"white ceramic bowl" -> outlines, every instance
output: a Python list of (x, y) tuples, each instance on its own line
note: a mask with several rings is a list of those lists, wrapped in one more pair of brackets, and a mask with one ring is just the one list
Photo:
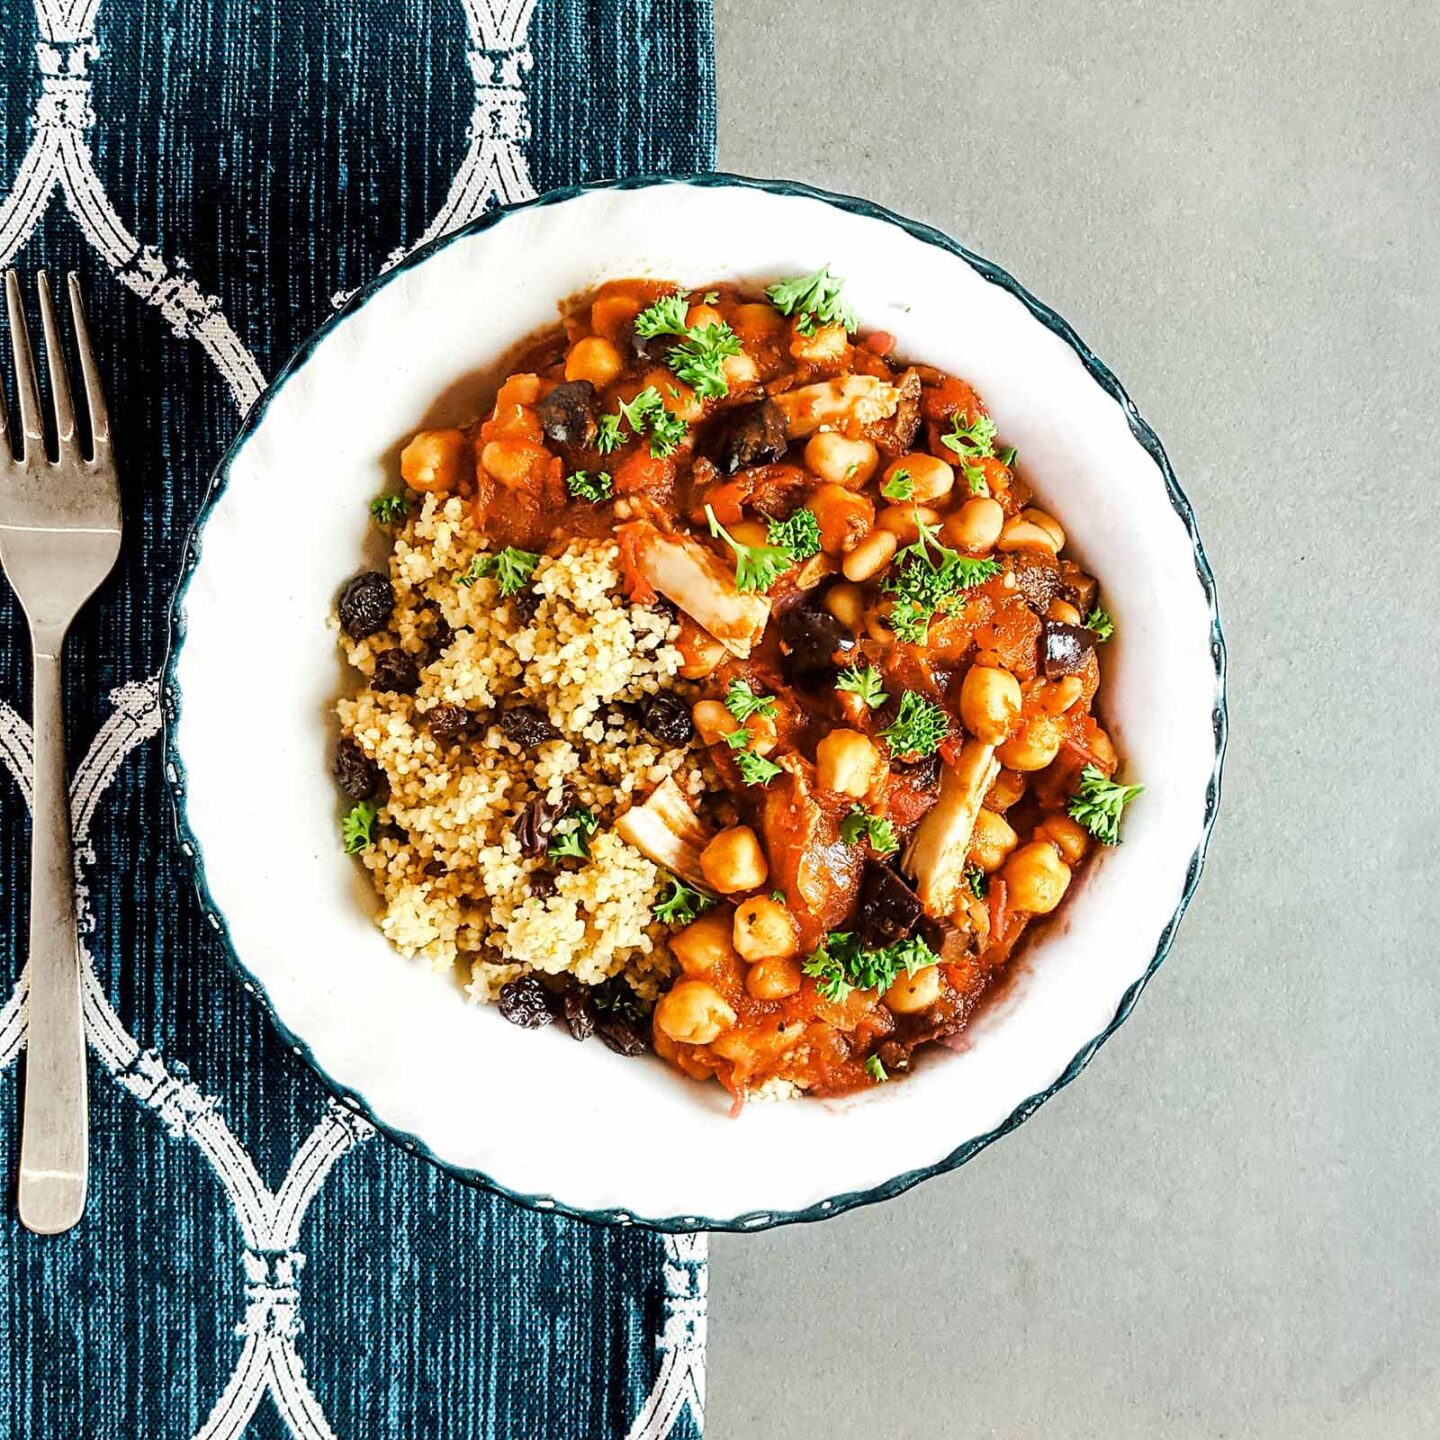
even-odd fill
[[(462, 1176), (544, 1209), (670, 1229), (749, 1228), (836, 1213), (963, 1162), (1074, 1076), (1124, 1016), (1165, 952), (1196, 880), (1215, 809), (1224, 732), (1223, 653), (1211, 580), (1189, 510), (1157, 441), (1115, 381), (1064, 323), (1006, 275), (933, 230), (861, 202), (786, 183), (707, 175), (636, 180), (556, 193), (440, 240), (365, 288), (301, 350), (256, 405), (217, 472), (194, 533), (176, 606), (167, 682), (169, 762), (183, 842), (195, 858), (203, 898), (249, 985), (333, 1090), (405, 1144)], [(342, 677), (328, 618), (338, 589), (377, 544), (365, 502), (393, 480), (399, 446), (420, 423), (469, 419), (512, 344), (555, 319), (555, 302), (606, 278), (651, 274), (693, 285), (716, 279), (763, 282), (825, 263), (841, 275), (865, 326), (895, 332), (901, 352), (959, 373), (978, 387), (1044, 505), (1064, 523), (1074, 552), (1099, 578), (1119, 632), (1106, 650), (1101, 710), (1143, 795), (1127, 816), (1124, 845), (1100, 855), (958, 1051), (932, 1047), (909, 1078), (842, 1101), (755, 1105), (733, 1120), (722, 1089), (688, 1081), (655, 1060), (629, 1061), (552, 1029), (529, 1033), (464, 1002), (455, 984), (397, 956), (373, 927), (370, 889), (338, 841), (339, 801), (329, 773), (330, 708)]]

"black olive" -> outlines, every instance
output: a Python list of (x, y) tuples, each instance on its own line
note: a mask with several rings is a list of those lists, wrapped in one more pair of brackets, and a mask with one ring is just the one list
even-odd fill
[(448, 703), (443, 703), (431, 708), (426, 717), (430, 732), (434, 738), (444, 744), (452, 743), (466, 736), (470, 732), (475, 715), (464, 706)]
[(1021, 551), (1010, 555), (1006, 568), (1014, 578), (1016, 591), (1037, 614), (1042, 614), (1062, 590), (1062, 579), (1058, 565), (1053, 557), (1042, 553)]
[(806, 604), (786, 610), (777, 620), (781, 642), (781, 665), (788, 678), (802, 684), (831, 681), (857, 643), (848, 628), (827, 611)]
[(660, 692), (647, 696), (641, 703), (642, 724), (647, 733), (664, 745), (675, 747), (686, 745), (694, 737), (694, 727), (689, 706), (675, 694)]
[(387, 575), (376, 571), (366, 571), (355, 576), (346, 584), (339, 596), (337, 608), (341, 626), (351, 638), (357, 640), (363, 639), (385, 628), (394, 610), (395, 596), (391, 582)]
[(500, 727), (506, 738), (526, 747), (531, 747), (559, 738), (560, 733), (550, 721), (546, 712), (537, 706), (524, 704), (502, 711), (500, 718)]
[(550, 1024), (554, 1018), (551, 995), (534, 975), (524, 975), (502, 986), (497, 997), (497, 1004), (501, 1014), (505, 1019), (524, 1028), (535, 1029)]
[(895, 871), (883, 864), (867, 859), (863, 870), (854, 928), (862, 944), (868, 948), (881, 948), (895, 943), (909, 935), (921, 919), (923, 908), (914, 891)]
[(714, 457), (714, 463), (727, 476), (749, 466), (772, 463), (783, 458), (788, 444), (784, 414), (769, 399), (725, 413), (717, 422), (707, 438), (707, 446)]
[(381, 652), (377, 655), (371, 684), (375, 690), (383, 692), (413, 694), (419, 685), (419, 667), (415, 657), (398, 648), (392, 648)]
[(340, 788), (349, 798), (358, 801), (370, 798), (379, 787), (381, 775), (378, 765), (365, 754), (359, 743), (350, 736), (343, 736), (337, 744), (334, 766), (334, 773)]
[(594, 442), (597, 426), (597, 394), (593, 384), (585, 380), (563, 382), (554, 387), (539, 403), (536, 408), (543, 432), (549, 440), (564, 446), (587, 448)]
[(1081, 673), (1087, 668), (1088, 658), (1094, 647), (1095, 638), (1092, 632), (1084, 627), (1047, 620), (1043, 622), (1040, 646), (1040, 656), (1045, 678), (1050, 680)]

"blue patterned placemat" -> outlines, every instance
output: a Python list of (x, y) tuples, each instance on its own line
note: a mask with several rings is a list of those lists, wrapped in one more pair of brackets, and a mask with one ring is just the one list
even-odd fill
[[(713, 163), (713, 63), (708, 0), (305, 0), (293, 5), (219, 0), (0, 0), (0, 262), (81, 271), (108, 381), (124, 490), (126, 538), (118, 573), (82, 618), (68, 646), (70, 746), (92, 1057), (92, 1189), (81, 1228), (44, 1240), (21, 1231), (9, 1205), (0, 1224), (0, 1440), (267, 1437), (409, 1440), (652, 1440), (699, 1435), (703, 1394), (705, 1255), (703, 1240), (608, 1230), (526, 1212), (449, 1180), (338, 1108), (280, 1043), (226, 966), (175, 842), (159, 762), (157, 688), (176, 555), (214, 460), (267, 376), (348, 291), (416, 244), (499, 204), (563, 183), (635, 170), (703, 168)], [(27, 880), (28, 668), (23, 621), (7, 589), (0, 589), (0, 909), (8, 967), (0, 997), (0, 1168), (14, 1173)]]

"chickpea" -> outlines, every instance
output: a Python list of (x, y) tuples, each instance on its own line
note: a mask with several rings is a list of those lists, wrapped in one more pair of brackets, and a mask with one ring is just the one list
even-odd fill
[(497, 439), (485, 444), (481, 453), (481, 463), (488, 474), (509, 488), (523, 488), (529, 483), (536, 460), (548, 458), (548, 452), (534, 442), (526, 440)]
[(752, 962), (794, 955), (798, 944), (798, 936), (794, 922), (783, 904), (767, 896), (758, 896), (742, 902), (736, 910), (733, 925), (733, 943), (736, 950), (745, 960)]
[(742, 390), (756, 383), (759, 378), (758, 364), (743, 350), (740, 354), (723, 357), (721, 364), (721, 369), (730, 390), (735, 391)]
[(728, 908), (717, 907), (670, 936), (668, 942), (671, 953), (686, 976), (704, 976), (739, 960), (732, 944), (732, 925)]
[(832, 556), (842, 556), (861, 537), (871, 529), (875, 520), (874, 506), (867, 497), (840, 484), (826, 483), (819, 486), (811, 496), (808, 506), (817, 518), (822, 552)]
[(772, 1000), (785, 998), (798, 992), (802, 984), (803, 974), (800, 964), (791, 957), (767, 957), (759, 961), (750, 968), (745, 979), (745, 988), (752, 998), (763, 1000)]
[(1056, 813), (1047, 816), (1035, 829), (1034, 838), (1047, 840), (1055, 845), (1066, 862), (1073, 866), (1079, 864), (1087, 852), (1090, 844), (1090, 836), (1083, 826), (1066, 813)]
[(919, 971), (913, 976), (901, 975), (886, 991), (883, 997), (884, 1004), (895, 1014), (913, 1014), (927, 1009), (938, 1000), (941, 990), (941, 977), (937, 966), (931, 965)]
[(1062, 600), (1056, 599), (1051, 601), (1046, 612), (1047, 618), (1053, 621), (1074, 625), (1080, 625), (1082, 618), (1080, 612), (1072, 605)]
[(657, 1004), (654, 1013), (654, 1024), (669, 1038), (680, 1043), (700, 1045), (709, 1044), (734, 1025), (737, 1018), (736, 1013), (713, 986), (701, 980), (684, 980), (675, 985)]
[(1113, 772), (1118, 765), (1118, 755), (1108, 734), (1104, 729), (1097, 727), (1086, 742), (1088, 748), (1100, 763), (1101, 768)]
[(1058, 553), (1059, 547), (1050, 531), (1016, 516), (1006, 523), (996, 544), (998, 549), (1007, 553), (1018, 551), (1044, 551), (1053, 555)]
[(624, 364), (620, 351), (613, 342), (600, 336), (591, 336), (578, 341), (570, 350), (566, 358), (565, 375), (567, 380), (588, 380), (599, 389), (605, 388), (621, 374)]
[(862, 539), (845, 555), (841, 569), (847, 580), (858, 583), (870, 579), (881, 572), (890, 562), (898, 547), (898, 542), (893, 532), (877, 528)]
[(702, 872), (713, 889), (727, 895), (757, 889), (764, 885), (768, 872), (765, 856), (755, 832), (749, 827), (741, 825), (727, 828), (716, 835), (701, 853), (700, 862)]
[(1003, 812), (1016, 804), (1023, 795), (1027, 785), (1026, 777), (1013, 770), (1002, 769), (986, 798), (986, 807), (999, 812)]
[(1003, 741), (1022, 709), (1022, 697), (1019, 683), (1008, 670), (973, 664), (965, 675), (961, 689), (959, 708), (962, 722), (975, 736), (986, 744), (997, 745)]
[(812, 335), (793, 334), (789, 349), (792, 358), (815, 365), (824, 365), (843, 361), (848, 353), (849, 345), (847, 333), (841, 325), (817, 327)]
[(466, 438), (459, 429), (419, 431), (402, 451), (400, 459), (401, 474), (405, 484), (414, 490), (425, 492), (445, 492), (453, 489), (460, 474), (461, 459), (466, 447)]
[(687, 311), (686, 326), (691, 329), (724, 323), (724, 318), (720, 311), (712, 305), (701, 303), (691, 305)]
[(1028, 507), (1020, 512), (1020, 519), (1037, 526), (1048, 533), (1053, 540), (1057, 552), (1064, 548), (1066, 537), (1065, 532), (1057, 520), (1046, 512), (1036, 507)]
[(1043, 769), (1053, 762), (1059, 752), (1062, 737), (1059, 727), (1053, 719), (1042, 714), (1030, 717), (1018, 734), (998, 747), (997, 755), (1003, 765), (1014, 770), (1031, 772)]
[(702, 741), (708, 745), (718, 744), (727, 735), (740, 727), (740, 723), (720, 701), (706, 699), (696, 702), (692, 708), (692, 721)]
[(1084, 684), (1079, 675), (1068, 675), (1047, 686), (1041, 698), (1041, 705), (1046, 713), (1055, 716), (1065, 713), (1077, 703), (1083, 694)]
[(1065, 893), (1071, 878), (1070, 869), (1061, 859), (1054, 845), (1047, 840), (1035, 840), (1017, 849), (1008, 859), (1001, 873), (1007, 887), (1008, 904), (1017, 910), (1039, 915), (1050, 913), (1058, 906)]
[(816, 752), (816, 782), (824, 789), (858, 799), (866, 796), (881, 776), (884, 763), (878, 748), (865, 734), (849, 729), (831, 730), (819, 743)]
[(892, 479), (897, 472), (904, 471), (909, 474), (911, 482), (911, 499), (918, 504), (942, 498), (950, 493), (954, 484), (954, 470), (944, 459), (922, 452), (913, 452), (897, 458), (887, 466), (883, 476), (882, 485)]
[(814, 434), (805, 445), (804, 457), (806, 466), (824, 481), (857, 489), (863, 486), (873, 475), (878, 464), (878, 450), (872, 442), (864, 439), (852, 440), (836, 432), (822, 430)]
[(973, 554), (992, 550), (1001, 536), (1005, 520), (1003, 508), (995, 499), (985, 496), (971, 496), (946, 520), (945, 534), (958, 548)]
[(905, 504), (888, 506), (881, 510), (874, 521), (876, 525), (895, 534), (899, 542), (912, 544), (918, 537), (918, 521), (930, 526), (937, 524), (940, 518), (938, 512), (928, 506)]
[(643, 307), (639, 296), (627, 294), (600, 294), (592, 303), (590, 314), (590, 328), (599, 334), (617, 341)]
[(832, 586), (823, 597), (823, 605), (835, 618), (852, 631), (858, 630), (863, 622), (865, 602), (864, 593), (854, 584), (843, 581)]
[(682, 678), (694, 680), (703, 678), (711, 674), (728, 653), (723, 644), (701, 628), (688, 621), (687, 617), (682, 619), (681, 630), (676, 645), (683, 662), (678, 672)]
[(987, 875), (998, 870), (1018, 844), (1018, 835), (1003, 816), (983, 807), (978, 813), (970, 844), (969, 858)]

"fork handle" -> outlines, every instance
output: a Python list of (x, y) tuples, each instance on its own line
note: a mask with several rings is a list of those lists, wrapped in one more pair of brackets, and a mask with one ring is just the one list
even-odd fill
[(88, 1127), (86, 1061), (74, 888), (74, 873), (61, 686), (63, 636), (34, 638), (33, 729), (34, 762), (26, 1058), (18, 1195), (20, 1221), (33, 1232), (51, 1234), (72, 1228), (84, 1211), (88, 1170)]

